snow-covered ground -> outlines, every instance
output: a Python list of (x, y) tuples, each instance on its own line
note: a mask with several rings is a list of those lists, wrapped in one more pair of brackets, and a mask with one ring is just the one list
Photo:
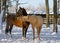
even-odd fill
[[(14, 26), (13, 25), (12, 36), (12, 40), (8, 34), (5, 39), (4, 37), (5, 33), (4, 35), (5, 29), (5, 23), (3, 23), (2, 28), (0, 30), (0, 43), (40, 43), (38, 42), (43, 43), (60, 43), (60, 28), (59, 30), (60, 26), (59, 24), (58, 27), (58, 33), (54, 34), (53, 36), (52, 32), (53, 34), (53, 27), (52, 29), (53, 25), (51, 24), (49, 28), (48, 27), (47, 29), (45, 24), (43, 24), (40, 36), (40, 40), (39, 41), (37, 37), (34, 41), (32, 38), (32, 31), (31, 24), (28, 29), (27, 36), (26, 40), (22, 40), (22, 28)], [(38, 35), (36, 34), (35, 34), (36, 36)]]
[[(6, 24), (4, 22), (1, 27), (1, 23), (2, 13), (0, 16), (0, 43), (40, 43), (38, 42), (43, 43), (60, 43), (60, 25), (58, 25), (58, 33), (54, 34), (53, 36), (52, 32), (53, 34), (53, 25), (51, 24), (49, 28), (48, 27), (47, 29), (45, 24), (43, 24), (40, 36), (40, 40), (39, 41), (37, 37), (34, 41), (32, 38), (32, 29), (31, 24), (29, 27), (27, 32), (27, 36), (26, 40), (22, 40), (22, 28), (20, 27), (13, 26), (12, 35), (12, 40), (8, 34), (6, 37), (7, 38), (4, 38), (5, 34), (5, 28)], [(36, 34), (35, 34), (36, 36), (38, 35)]]

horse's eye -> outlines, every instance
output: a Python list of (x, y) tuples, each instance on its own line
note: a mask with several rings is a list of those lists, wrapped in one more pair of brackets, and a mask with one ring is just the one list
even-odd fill
[(19, 14), (18, 11), (17, 14)]

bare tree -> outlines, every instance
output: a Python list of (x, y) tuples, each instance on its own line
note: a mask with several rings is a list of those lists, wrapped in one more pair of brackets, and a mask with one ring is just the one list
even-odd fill
[(48, 0), (45, 0), (46, 4), (46, 26), (49, 27), (49, 5)]
[(54, 25), (53, 31), (56, 32), (57, 32), (57, 0), (53, 0), (54, 6), (53, 5), (54, 17), (54, 24), (53, 27)]

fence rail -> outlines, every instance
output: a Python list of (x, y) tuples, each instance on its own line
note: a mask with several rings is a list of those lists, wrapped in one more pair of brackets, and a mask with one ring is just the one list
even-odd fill
[[(46, 24), (46, 18), (47, 20), (46, 15), (47, 14), (28, 14), (31, 15), (42, 16), (44, 19), (44, 24)], [(53, 24), (53, 22), (54, 14), (49, 14), (49, 24)], [(60, 14), (58, 14), (57, 17), (58, 18), (57, 21), (59, 25), (60, 23)], [(11, 14), (15, 14), (13, 13), (8, 13)]]

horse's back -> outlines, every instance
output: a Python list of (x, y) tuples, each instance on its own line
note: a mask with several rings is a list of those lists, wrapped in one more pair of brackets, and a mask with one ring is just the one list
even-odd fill
[(43, 18), (41, 16), (31, 15), (33, 16), (29, 16), (29, 20), (32, 24), (32, 25), (36, 27), (37, 26), (41, 26), (43, 23)]

